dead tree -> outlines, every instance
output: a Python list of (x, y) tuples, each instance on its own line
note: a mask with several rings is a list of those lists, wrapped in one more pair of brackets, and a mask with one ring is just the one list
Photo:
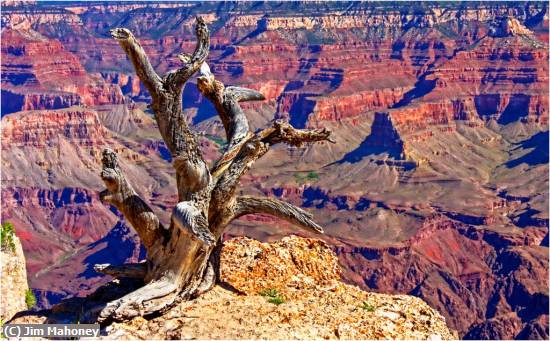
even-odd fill
[[(96, 271), (114, 276), (143, 278), (145, 286), (105, 305), (98, 317), (99, 322), (109, 320), (122, 320), (164, 311), (182, 299), (190, 299), (212, 288), (217, 281), (220, 238), (224, 230), (232, 220), (247, 214), (267, 214), (286, 220), (301, 228), (322, 233), (322, 228), (312, 220), (312, 215), (302, 209), (276, 199), (236, 195), (236, 190), (242, 175), (275, 144), (282, 143), (298, 146), (309, 142), (330, 141), (330, 132), (324, 129), (314, 130), (299, 130), (282, 121), (275, 121), (272, 126), (256, 133), (250, 131), (248, 121), (238, 102), (263, 100), (264, 96), (257, 91), (238, 87), (226, 87), (211, 74), (206, 61), (209, 50), (210, 35), (207, 26), (201, 18), (196, 18), (197, 45), (192, 55), (182, 54), (178, 57), (184, 65), (160, 77), (151, 65), (143, 48), (129, 30), (122, 28), (111, 29), (112, 35), (124, 50), (132, 63), (138, 76), (150, 93), (152, 100), (151, 105), (162, 137), (171, 153), (176, 174), (178, 203), (173, 209), (169, 226), (163, 226), (151, 208), (139, 196), (125, 177), (114, 152), (108, 149), (103, 151), (103, 166), (101, 177), (107, 189), (100, 193), (101, 199), (113, 205), (122, 213), (138, 234), (146, 250), (146, 261), (138, 264), (128, 264), (120, 266), (96, 265)], [(182, 90), (186, 81), (200, 70), (197, 86), (201, 93), (214, 104), (225, 129), (228, 143), (220, 159), (209, 169), (200, 152), (196, 138), (186, 122), (182, 109)]]

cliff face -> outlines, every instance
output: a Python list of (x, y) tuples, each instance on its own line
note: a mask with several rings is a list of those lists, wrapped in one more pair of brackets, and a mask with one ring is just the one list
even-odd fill
[[(106, 327), (104, 337), (110, 339), (185, 339), (189, 338), (208, 339), (318, 339), (454, 339), (457, 335), (448, 329), (443, 318), (423, 301), (411, 296), (368, 293), (340, 281), (337, 257), (323, 241), (296, 237), (287, 237), (279, 242), (268, 244), (245, 238), (239, 238), (226, 241), (222, 250), (221, 263), (222, 284), (196, 299), (182, 303), (160, 316), (149, 320), (138, 318), (122, 323), (114, 323)], [(77, 312), (78, 305), (67, 301), (53, 307), (51, 311), (44, 312), (51, 324), (64, 314), (65, 318)], [(43, 322), (45, 318), (31, 315), (14, 320), (14, 323)]]
[[(75, 293), (73, 285), (82, 293), (87, 293), (106, 280), (93, 275), (89, 262), (99, 255), (117, 262), (136, 260), (140, 257), (140, 245), (135, 236), (111, 210), (99, 200), (98, 191), (102, 184), (97, 172), (101, 167), (101, 151), (107, 145), (117, 151), (128, 162), (139, 162), (145, 158), (154, 160), (155, 166), (133, 168), (129, 172), (133, 178), (148, 178), (148, 173), (152, 172), (165, 179), (169, 187), (171, 177), (165, 174), (173, 171), (171, 165), (163, 159), (162, 148), (158, 146), (159, 137), (153, 134), (136, 144), (130, 150), (113, 137), (124, 132), (136, 133), (151, 123), (149, 118), (139, 110), (118, 110), (114, 106), (107, 112), (99, 112), (90, 108), (72, 107), (67, 109), (26, 111), (6, 115), (2, 119), (2, 218), (15, 224), (26, 252), (30, 283), (37, 292), (40, 304), (57, 301), (62, 297)], [(163, 189), (154, 185), (147, 196), (152, 196), (151, 192), (162, 193)], [(173, 201), (167, 194), (158, 204), (164, 207), (167, 203), (163, 200)], [(109, 245), (118, 251), (114, 252), (101, 251)], [(65, 276), (73, 271), (70, 279)], [(67, 261), (75, 262), (68, 266)]]
[(3, 115), (13, 112), (24, 110), (51, 109), (62, 108), (77, 105), (117, 104), (123, 102), (123, 96), (119, 87), (105, 83), (102, 79), (87, 74), (76, 56), (66, 51), (60, 41), (48, 39), (33, 30), (23, 30), (3, 29), (2, 34), (2, 99)]
[(0, 250), (0, 257), (2, 276), (2, 282), (0, 294), (1, 299), (0, 304), (0, 318), (5, 322), (11, 319), (16, 313), (27, 309), (25, 298), (28, 289), (27, 274), (25, 258), (20, 240), (14, 234), (12, 238), (14, 247), (13, 250)]

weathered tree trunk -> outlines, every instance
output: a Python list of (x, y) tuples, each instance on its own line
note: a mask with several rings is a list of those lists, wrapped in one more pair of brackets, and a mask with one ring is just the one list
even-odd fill
[[(322, 233), (322, 228), (312, 220), (312, 215), (299, 208), (272, 198), (236, 197), (236, 191), (240, 177), (252, 166), (253, 162), (265, 154), (273, 144), (282, 142), (298, 146), (305, 142), (330, 141), (330, 132), (326, 130), (296, 130), (286, 122), (276, 121), (271, 127), (254, 134), (250, 132), (247, 119), (238, 102), (265, 99), (260, 93), (254, 90), (235, 87), (226, 87), (212, 75), (205, 61), (209, 50), (209, 31), (203, 20), (197, 17), (196, 32), (198, 43), (193, 55), (180, 54), (183, 67), (160, 77), (153, 69), (143, 49), (129, 30), (121, 28), (114, 29), (110, 32), (127, 54), (141, 80), (150, 92), (152, 100), (151, 107), (155, 115), (161, 135), (172, 155), (177, 181), (178, 198), (179, 202), (173, 210), (170, 226), (163, 226), (150, 207), (137, 194), (125, 177), (120, 167), (115, 153), (108, 149), (103, 152), (103, 168), (101, 176), (107, 188), (99, 195), (103, 200), (115, 206), (135, 229), (146, 249), (147, 257), (144, 263), (115, 266), (104, 264), (95, 266), (96, 271), (120, 277), (143, 278), (145, 286), (119, 299), (109, 303), (100, 313), (98, 321), (121, 320), (161, 312), (180, 300), (194, 297), (212, 288), (217, 280), (221, 234), (231, 221), (243, 215), (256, 213), (269, 214), (291, 222), (299, 227)], [(209, 169), (202, 156), (194, 134), (190, 130), (182, 113), (182, 90), (186, 81), (200, 69), (198, 84), (200, 92), (213, 103), (225, 128), (228, 144), (221, 158)]]

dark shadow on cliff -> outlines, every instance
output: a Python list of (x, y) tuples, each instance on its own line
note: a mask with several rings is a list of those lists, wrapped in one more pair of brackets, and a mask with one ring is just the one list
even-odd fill
[(380, 155), (384, 155), (395, 160), (402, 160), (403, 142), (393, 124), (388, 113), (375, 113), (374, 119), (371, 128), (371, 132), (357, 148), (346, 154), (344, 156), (341, 160), (334, 162), (337, 164), (341, 164), (346, 162), (353, 163), (357, 163), (367, 156)]
[(506, 162), (506, 166), (509, 168), (513, 168), (523, 163), (532, 166), (540, 164), (547, 164), (549, 161), (549, 134), (548, 130), (543, 132), (540, 132), (534, 135), (530, 138), (526, 140), (519, 143), (517, 149), (532, 149), (531, 151), (524, 155), (518, 158)]
[[(121, 278), (116, 281), (107, 283), (101, 286), (93, 293), (85, 297), (74, 297), (63, 300), (51, 308), (38, 311), (27, 310), (16, 313), (8, 323), (16, 319), (28, 316), (39, 317), (47, 317), (43, 324), (64, 324), (87, 323), (97, 323), (97, 318), (102, 309), (110, 302), (120, 298), (129, 293), (143, 286), (143, 281), (134, 279), (125, 278)], [(112, 321), (106, 321), (104, 325), (108, 324)]]
[(504, 110), (500, 115), (497, 121), (497, 123), (504, 125), (520, 120), (522, 118), (527, 117), (529, 110), (530, 96), (520, 94), (516, 94), (511, 96), (508, 104)]
[(435, 80), (426, 80), (425, 77), (431, 73), (427, 73), (422, 75), (418, 81), (414, 85), (413, 89), (404, 94), (403, 98), (398, 102), (394, 104), (391, 108), (396, 108), (403, 107), (411, 103), (414, 99), (419, 98), (424, 96), (430, 92), (435, 88), (436, 82)]
[[(135, 254), (136, 243), (136, 239), (132, 238), (132, 234), (130, 230), (126, 225), (119, 221), (106, 236), (91, 244), (87, 247), (87, 251), (93, 249), (99, 246), (104, 245), (101, 249), (85, 258), (84, 262), (86, 266), (86, 270), (79, 274), (78, 277), (83, 277), (87, 279), (92, 277), (103, 276), (94, 270), (94, 265), (107, 263), (115, 265), (119, 265), (124, 263)], [(145, 254), (144, 246), (140, 245), (139, 259), (143, 258)]]
[(355, 149), (348, 153), (341, 159), (335, 162), (338, 164), (348, 162), (353, 164), (359, 162), (364, 158), (370, 156), (386, 155), (391, 158), (398, 160), (400, 159), (401, 151), (399, 148), (391, 148), (380, 146), (372, 146), (369, 140), (369, 136)]

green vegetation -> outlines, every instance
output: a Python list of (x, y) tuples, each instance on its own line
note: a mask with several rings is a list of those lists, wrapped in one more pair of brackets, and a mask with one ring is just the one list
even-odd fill
[(16, 252), (15, 251), (15, 245), (14, 241), (15, 231), (13, 224), (10, 222), (4, 222), (1, 226), (0, 243), (0, 247), (2, 251)]
[(37, 302), (36, 298), (34, 294), (31, 289), (27, 289), (25, 293), (25, 300), (26, 304), (29, 309), (35, 306)]
[(275, 289), (265, 289), (261, 291), (258, 293), (262, 296), (269, 297), (267, 302), (277, 305), (279, 305), (285, 302), (283, 296)]
[(276, 305), (280, 305), (280, 304), (284, 303), (284, 299), (283, 298), (278, 296), (279, 297), (273, 297), (268, 299), (268, 302)]
[(303, 183), (310, 182), (314, 182), (319, 180), (319, 176), (317, 172), (311, 171), (306, 174), (300, 173), (295, 173), (294, 177), (295, 177), (296, 182), (300, 184)]
[(373, 312), (375, 311), (375, 307), (371, 305), (364, 301), (363, 302), (362, 308), (367, 311), (369, 312)]

